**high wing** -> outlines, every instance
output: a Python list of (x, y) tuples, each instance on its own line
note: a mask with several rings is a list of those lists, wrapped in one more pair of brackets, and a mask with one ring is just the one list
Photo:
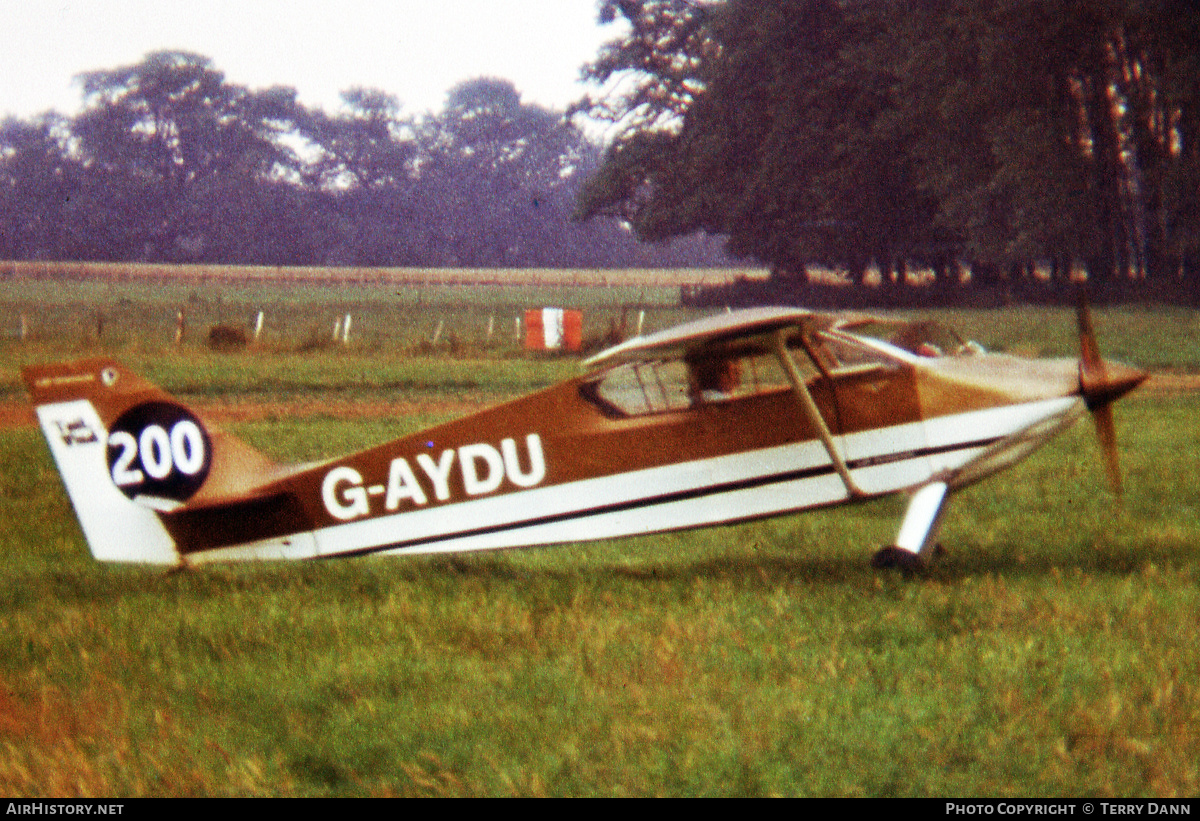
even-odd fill
[(718, 343), (768, 334), (779, 329), (792, 327), (802, 329), (827, 327), (837, 320), (836, 315), (815, 312), (802, 309), (768, 307), (726, 312), (625, 341), (584, 361), (584, 367), (598, 367), (685, 351), (695, 351)]

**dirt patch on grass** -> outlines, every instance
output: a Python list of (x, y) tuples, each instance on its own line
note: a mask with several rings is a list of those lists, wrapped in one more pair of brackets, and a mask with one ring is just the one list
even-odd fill
[[(218, 424), (259, 421), (263, 419), (328, 417), (340, 419), (365, 419), (419, 415), (464, 416), (496, 403), (492, 401), (446, 400), (412, 401), (395, 401), (303, 399), (264, 402), (231, 399), (186, 402), (206, 419)], [(37, 423), (35, 414), (28, 402), (8, 400), (0, 402), (0, 431)]]
[(206, 419), (219, 423), (260, 421), (265, 419), (327, 417), (339, 419), (367, 419), (410, 416), (419, 414), (456, 416), (469, 414), (488, 406), (492, 402), (453, 400), (406, 401), (308, 399), (301, 398), (290, 400), (263, 401), (223, 400), (189, 403)]
[(0, 795), (25, 798), (45, 797), (148, 796), (175, 797), (286, 794), (294, 789), (289, 777), (268, 763), (206, 739), (198, 757), (190, 728), (165, 707), (153, 707), (153, 722), (130, 720), (137, 711), (144, 719), (151, 709), (143, 704), (144, 696), (93, 672), (70, 690), (47, 685), (20, 695), (0, 678), (0, 747), (6, 751), (0, 758)]
[(0, 430), (5, 430), (21, 426), (37, 424), (32, 406), (27, 402), (20, 402), (19, 401), (0, 401)]
[(1200, 392), (1200, 374), (1187, 374), (1162, 372), (1152, 374), (1149, 380), (1142, 386), (1141, 390), (1162, 394)]

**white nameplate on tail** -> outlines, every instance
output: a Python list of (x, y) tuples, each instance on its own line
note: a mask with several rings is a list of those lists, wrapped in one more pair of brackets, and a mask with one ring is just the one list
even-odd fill
[(98, 561), (176, 564), (180, 561), (174, 544), (155, 512), (132, 501), (113, 484), (107, 457), (108, 433), (91, 403), (85, 399), (40, 406), (35, 410), (92, 553)]

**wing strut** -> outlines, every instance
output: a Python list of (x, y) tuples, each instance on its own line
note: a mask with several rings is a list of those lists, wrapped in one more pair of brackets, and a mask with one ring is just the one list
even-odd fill
[(837, 450), (831, 433), (822, 416), (806, 384), (787, 347), (786, 338), (786, 329), (779, 329), (772, 336), (774, 351), (785, 371), (806, 416), (815, 428), (837, 472), (851, 497), (865, 498), (870, 495), (857, 486), (850, 474), (848, 467)]

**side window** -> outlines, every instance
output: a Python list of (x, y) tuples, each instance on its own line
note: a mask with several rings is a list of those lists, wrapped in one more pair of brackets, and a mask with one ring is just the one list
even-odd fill
[[(790, 388), (790, 382), (777, 357), (772, 353), (761, 353), (743, 357), (743, 377), (746, 391), (755, 394)], [(791, 352), (793, 357), (806, 379), (817, 374), (804, 350)]]
[(690, 407), (687, 368), (681, 360), (623, 365), (606, 372), (599, 381), (591, 384), (591, 391), (599, 400), (626, 415), (638, 415)]
[[(790, 382), (781, 364), (773, 353), (759, 348), (736, 352), (705, 352), (684, 358), (622, 365), (605, 372), (594, 381), (585, 384), (582, 394), (611, 415), (634, 416), (688, 408), (710, 403), (721, 403), (765, 393), (790, 390)], [(804, 350), (795, 350), (792, 355), (807, 381), (818, 374)]]

